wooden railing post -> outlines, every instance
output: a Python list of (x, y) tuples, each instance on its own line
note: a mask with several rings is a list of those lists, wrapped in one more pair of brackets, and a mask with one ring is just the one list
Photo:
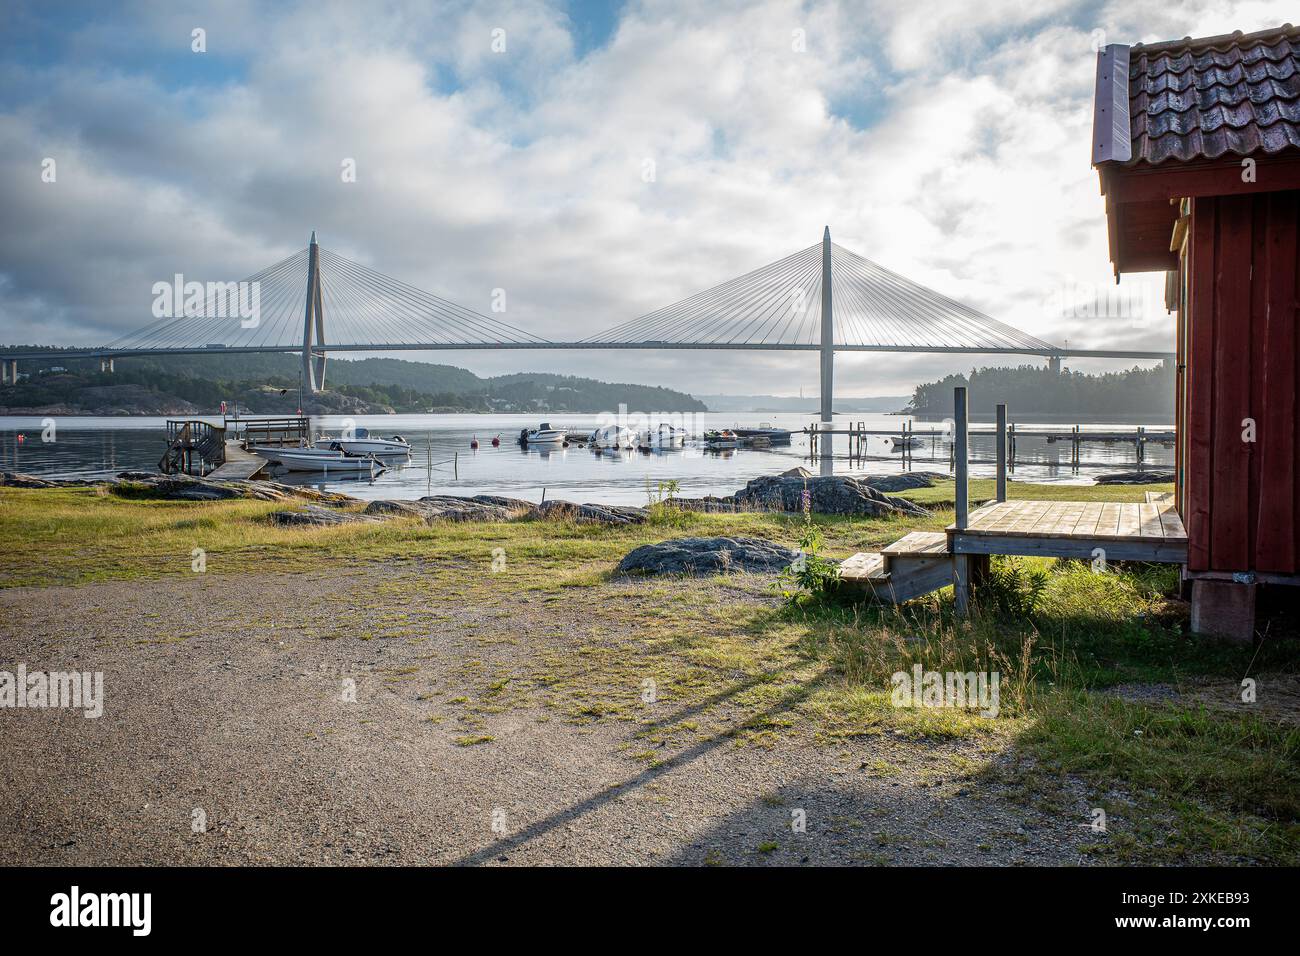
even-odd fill
[(964, 530), (967, 526), (969, 515), (968, 460), (968, 404), (966, 387), (955, 387), (954, 392), (954, 458), (956, 525), (957, 530)]
[[(968, 448), (968, 407), (967, 388), (955, 387), (954, 394), (955, 528), (958, 533), (968, 527), (969, 515)], [(953, 570), (954, 610), (959, 617), (967, 616), (969, 608), (969, 558), (964, 554), (954, 553), (952, 557)]]
[(997, 413), (996, 500), (1001, 503), (1007, 501), (1007, 404), (1000, 403), (996, 407)]

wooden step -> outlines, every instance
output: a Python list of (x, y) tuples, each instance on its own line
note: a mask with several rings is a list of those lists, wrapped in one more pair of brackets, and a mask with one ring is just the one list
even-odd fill
[(952, 561), (950, 555), (927, 552), (887, 556), (881, 553), (869, 552), (855, 554), (840, 565), (840, 578), (845, 585), (862, 591), (880, 601), (897, 604), (933, 591), (952, 583)]
[(883, 555), (875, 552), (856, 553), (841, 563), (840, 568), (840, 580), (852, 583), (865, 581), (885, 575)]
[(886, 556), (907, 555), (933, 555), (940, 556), (949, 554), (948, 537), (945, 532), (929, 532), (915, 531), (882, 549), (881, 554)]
[(900, 603), (929, 593), (952, 584), (953, 574), (953, 557), (948, 554), (926, 554), (922, 555), (895, 555), (886, 557), (890, 596), (893, 603)]

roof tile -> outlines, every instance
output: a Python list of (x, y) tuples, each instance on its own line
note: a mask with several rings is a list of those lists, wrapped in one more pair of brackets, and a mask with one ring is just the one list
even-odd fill
[(1244, 156), (1256, 153), (1271, 154), (1300, 147), (1300, 30), (1289, 24), (1279, 28), (1248, 35), (1240, 34), (1132, 46), (1129, 55), (1129, 104), (1132, 163), (1215, 159), (1229, 153)]

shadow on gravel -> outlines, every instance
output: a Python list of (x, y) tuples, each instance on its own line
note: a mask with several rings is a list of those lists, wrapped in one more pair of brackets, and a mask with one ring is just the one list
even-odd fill
[[(683, 767), (731, 742), (737, 732), (763, 726), (768, 720), (792, 709), (812, 694), (830, 676), (828, 671), (786, 694), (774, 705), (754, 715), (742, 725), (707, 738), (628, 779), (493, 843), (456, 861), (454, 865), (476, 865), (489, 862), (556, 828), (577, 820), (600, 807), (652, 782), (672, 771)], [(695, 702), (649, 725), (645, 729), (669, 726), (729, 699), (771, 678), (765, 675), (734, 684), (727, 690), (714, 695), (702, 702)]]

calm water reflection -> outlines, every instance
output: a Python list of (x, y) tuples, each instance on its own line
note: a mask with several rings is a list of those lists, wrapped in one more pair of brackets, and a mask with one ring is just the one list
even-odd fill
[[(662, 481), (677, 480), (682, 496), (729, 494), (753, 477), (773, 474), (806, 462), (809, 439), (797, 431), (810, 423), (811, 415), (710, 413), (685, 417), (690, 431), (766, 422), (796, 431), (790, 446), (716, 453), (694, 446), (656, 453), (595, 451), (587, 448), (521, 449), (515, 441), (521, 429), (538, 425), (538, 416), (432, 415), (359, 416), (355, 422), (383, 435), (401, 434), (412, 444), (412, 459), (368, 481), (297, 474), (281, 479), (368, 498), (416, 498), (430, 492), (464, 495), (491, 493), (536, 500), (543, 497), (609, 503), (645, 503), (649, 489)], [(154, 471), (164, 448), (165, 418), (56, 417), (53, 442), (43, 442), (41, 418), (0, 417), (0, 469), (56, 477), (106, 477), (125, 470)], [(1015, 479), (1086, 482), (1099, 470), (1085, 466), (1077, 475), (1070, 469), (1070, 444), (1021, 437)], [(872, 459), (860, 463), (834, 462), (835, 473), (880, 474), (902, 471), (901, 457), (884, 438), (871, 438), (867, 447)], [(1084, 464), (1129, 467), (1135, 462), (1133, 444), (1083, 445)], [(914, 470), (947, 471), (947, 445), (924, 437), (915, 451)], [(856, 414), (850, 417), (870, 429), (897, 429), (905, 419), (899, 416)], [(598, 417), (551, 415), (551, 424), (577, 431), (594, 429)], [(1148, 467), (1171, 466), (1173, 451), (1153, 444), (1147, 446)], [(991, 437), (973, 436), (973, 459), (992, 459), (995, 445)], [(1134, 431), (1135, 425), (1085, 425), (1089, 431)], [(342, 419), (323, 418), (312, 423), (320, 430), (339, 430)], [(992, 465), (972, 465), (973, 475), (991, 475)], [(847, 439), (837, 436), (836, 454), (847, 454)], [(1021, 421), (1018, 428), (1053, 427)], [(493, 449), (489, 441), (500, 434), (501, 446)], [(481, 444), (475, 452), (468, 447), (475, 436)], [(934, 456), (942, 460), (930, 464), (921, 459)], [(931, 423), (917, 422), (918, 432)]]

